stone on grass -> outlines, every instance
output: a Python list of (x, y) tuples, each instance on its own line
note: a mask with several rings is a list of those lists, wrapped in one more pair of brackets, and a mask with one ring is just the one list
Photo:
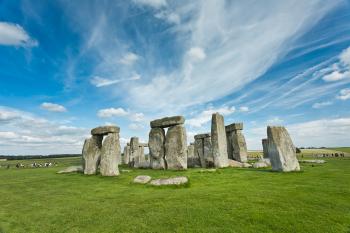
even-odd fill
[(148, 183), (151, 179), (151, 177), (146, 175), (140, 175), (136, 177), (135, 177), (133, 181), (135, 183), (144, 184)]
[(151, 185), (158, 186), (178, 185), (180, 185), (188, 183), (188, 178), (186, 177), (173, 177), (175, 178), (158, 179), (152, 180), (150, 183)]
[(178, 125), (184, 124), (185, 120), (186, 119), (182, 116), (175, 116), (171, 117), (166, 117), (164, 118), (151, 121), (150, 124), (151, 128), (165, 128)]
[(267, 126), (268, 144), (268, 150), (269, 156), (273, 171), (280, 171), (284, 172), (295, 171), (299, 171), (300, 167), (296, 155), (296, 150), (290, 137), (288, 131), (284, 127), (280, 126)]
[(214, 163), (215, 167), (220, 168), (227, 167), (228, 165), (227, 141), (224, 123), (224, 119), (223, 116), (218, 113), (214, 113), (213, 115), (212, 113), (211, 132), (211, 137), (212, 155), (214, 159)]
[(262, 161), (257, 161), (259, 162), (255, 162), (253, 165), (253, 168), (264, 168), (268, 167), (268, 164)]
[(118, 164), (121, 158), (120, 151), (119, 134), (115, 133), (109, 133), (104, 140), (103, 143), (101, 151), (100, 172), (102, 176), (115, 176), (119, 175)]
[(187, 148), (187, 166), (188, 168), (201, 167), (201, 164), (199, 156), (196, 154), (195, 153), (195, 146), (192, 142)]
[(216, 172), (218, 170), (216, 169), (212, 168), (210, 169), (203, 169), (199, 170), (199, 172), (203, 173), (210, 172), (208, 173), (212, 172)]
[(148, 141), (149, 147), (150, 163), (150, 167), (153, 169), (165, 169), (165, 165), (164, 158), (165, 154), (164, 153), (165, 133), (164, 129), (160, 128), (152, 128), (149, 134), (149, 143)]
[(243, 123), (234, 123), (225, 127), (226, 134), (227, 140), (227, 144), (228, 158), (233, 159), (240, 162), (247, 162), (247, 148), (245, 138), (242, 132), (243, 128)]
[(234, 167), (243, 168), (247, 168), (252, 167), (252, 165), (248, 163), (244, 162), (243, 163), (241, 162), (229, 159), (228, 160), (229, 167)]
[(165, 145), (165, 156), (166, 168), (172, 170), (180, 170), (187, 169), (187, 139), (186, 132), (185, 128), (181, 125), (177, 125), (169, 128), (166, 134)]
[(95, 174), (96, 174), (97, 170), (100, 160), (101, 151), (102, 143), (103, 136), (99, 135), (94, 135), (90, 138), (85, 140), (82, 153), (83, 161), (84, 174), (90, 175)]
[(81, 166), (72, 166), (68, 167), (64, 169), (57, 172), (58, 174), (71, 173), (79, 172), (83, 172), (83, 167)]
[(299, 160), (299, 163), (311, 163), (322, 164), (327, 162), (324, 160)]

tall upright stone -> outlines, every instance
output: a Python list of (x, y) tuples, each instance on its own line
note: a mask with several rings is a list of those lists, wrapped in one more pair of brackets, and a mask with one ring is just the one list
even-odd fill
[(135, 160), (139, 160), (139, 138), (137, 137), (132, 137), (130, 141), (130, 166), (133, 167), (137, 168), (138, 166), (138, 161)]
[(85, 140), (82, 152), (83, 162), (84, 174), (89, 175), (96, 174), (98, 166), (100, 161), (101, 151), (103, 136), (99, 135), (94, 135), (90, 138)]
[(165, 158), (166, 168), (169, 169), (174, 170), (178, 170), (187, 169), (187, 140), (186, 131), (183, 125), (174, 125), (176, 126), (171, 126), (168, 130), (166, 134), (165, 147)]
[(262, 139), (263, 154), (263, 158), (269, 158), (268, 155), (269, 157), (268, 152), (268, 139), (266, 138), (264, 139)]
[(191, 143), (187, 148), (187, 166), (188, 168), (201, 167), (200, 159), (198, 155), (195, 154), (195, 147), (194, 143)]
[(149, 143), (148, 141), (149, 147), (150, 163), (150, 167), (153, 169), (165, 169), (165, 163), (164, 159), (165, 155), (165, 150), (164, 146), (165, 142), (165, 133), (164, 129), (160, 128), (152, 128), (149, 134)]
[(228, 158), (241, 162), (247, 162), (247, 148), (245, 138), (242, 132), (243, 128), (243, 123), (234, 123), (225, 127), (227, 140), (227, 146)]
[(223, 116), (218, 113), (213, 113), (212, 116), (211, 135), (212, 153), (214, 160), (214, 165), (219, 168), (228, 167), (228, 161), (227, 146), (227, 142)]
[(123, 160), (123, 164), (128, 165), (129, 163), (130, 149), (130, 145), (126, 145), (124, 146), (123, 155), (124, 153)]
[(204, 168), (209, 167), (214, 167), (214, 159), (212, 155), (211, 138), (210, 134), (208, 133), (204, 134), (199, 134), (194, 136), (195, 140), (194, 145), (194, 154), (198, 157), (200, 162), (200, 166)]
[(296, 156), (296, 150), (291, 138), (288, 132), (284, 127), (280, 126), (267, 126), (268, 144), (268, 156), (270, 160), (272, 166), (272, 170), (277, 171), (287, 172), (292, 171), (299, 171), (300, 169), (299, 163)]
[(101, 153), (100, 172), (102, 176), (115, 176), (119, 175), (118, 164), (121, 158), (120, 157), (120, 151), (119, 134), (117, 133), (108, 133), (108, 134), (104, 140), (103, 143), (101, 151)]
[(138, 154), (135, 160), (135, 162), (134, 167), (139, 168), (148, 168), (149, 166), (148, 161), (146, 159), (144, 151), (144, 146), (145, 148), (148, 144), (143, 143), (139, 143)]

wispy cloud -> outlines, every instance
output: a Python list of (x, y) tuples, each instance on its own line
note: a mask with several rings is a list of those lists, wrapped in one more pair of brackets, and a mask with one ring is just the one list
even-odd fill
[(63, 106), (58, 104), (46, 102), (45, 102), (41, 104), (40, 107), (45, 110), (53, 112), (65, 112), (68, 110)]
[(129, 114), (127, 111), (122, 108), (108, 108), (106, 109), (102, 109), (98, 111), (97, 115), (101, 118), (105, 118), (118, 117), (125, 116)]
[(167, 6), (167, 1), (165, 0), (132, 0), (134, 3), (139, 5), (152, 7), (157, 9), (162, 7)]
[(332, 105), (334, 103), (330, 101), (326, 101), (324, 102), (318, 102), (313, 104), (312, 107), (313, 108), (317, 109)]
[(121, 79), (115, 79), (115, 80), (103, 78), (98, 76), (93, 77), (90, 81), (91, 84), (97, 87), (103, 87), (108, 86), (122, 82), (137, 80), (141, 79), (141, 76), (138, 74), (133, 74), (133, 76), (129, 78)]
[(350, 99), (350, 88), (345, 88), (347, 89), (342, 89), (339, 94), (336, 98), (342, 100), (346, 100)]
[(210, 107), (207, 109), (201, 112), (195, 117), (188, 120), (186, 122), (187, 125), (197, 128), (202, 127), (202, 126), (210, 121), (213, 113), (217, 113), (217, 112), (225, 116), (226, 116), (230, 115), (236, 111), (235, 107), (234, 107), (222, 106), (224, 107), (216, 108)]
[(20, 25), (7, 22), (0, 22), (0, 45), (15, 46), (30, 47), (34, 47), (38, 45), (38, 41), (34, 39), (29, 36), (29, 35)]
[(134, 53), (130, 52), (126, 53), (119, 61), (121, 63), (125, 65), (133, 65), (139, 58), (139, 56)]

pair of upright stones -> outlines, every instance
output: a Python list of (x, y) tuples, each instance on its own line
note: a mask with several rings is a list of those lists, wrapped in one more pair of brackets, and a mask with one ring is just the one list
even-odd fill
[(89, 175), (96, 174), (99, 166), (102, 177), (103, 176), (115, 176), (119, 175), (118, 165), (120, 161), (120, 147), (119, 136), (120, 128), (116, 126), (101, 126), (91, 130), (91, 138), (86, 139), (84, 143), (82, 154), (83, 158), (83, 162), (84, 174)]
[(149, 160), (146, 160), (145, 154), (144, 151), (144, 147), (148, 147), (148, 144), (139, 142), (139, 138), (137, 137), (132, 137), (130, 140), (129, 146), (128, 144), (126, 147), (126, 153), (129, 153), (123, 155), (128, 157), (128, 161), (127, 163), (130, 167), (141, 168), (148, 168), (149, 166)]
[[(151, 129), (149, 135), (149, 140), (150, 166), (153, 169), (163, 169), (178, 170), (187, 169), (187, 141), (186, 130), (184, 126), (185, 118), (182, 116), (174, 116), (155, 120), (150, 122)], [(164, 128), (168, 128), (166, 134)]]
[(287, 172), (292, 171), (299, 171), (300, 169), (299, 163), (296, 154), (296, 149), (290, 136), (287, 130), (282, 126), (267, 126), (267, 133), (268, 139), (262, 139), (264, 158), (269, 158), (272, 166), (272, 170), (277, 171)]

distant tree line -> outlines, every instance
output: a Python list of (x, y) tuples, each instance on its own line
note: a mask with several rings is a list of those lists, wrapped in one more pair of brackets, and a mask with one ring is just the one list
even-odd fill
[(55, 158), (72, 157), (79, 157), (82, 155), (80, 154), (54, 154), (50, 155), (0, 155), (0, 159), (13, 160), (19, 160), (36, 159), (40, 159)]

